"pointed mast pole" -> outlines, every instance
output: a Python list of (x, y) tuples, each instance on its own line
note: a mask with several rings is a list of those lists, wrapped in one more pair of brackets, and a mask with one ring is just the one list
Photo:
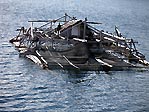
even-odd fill
[(33, 33), (33, 22), (31, 22), (31, 34), (32, 40), (34, 38)]
[(83, 39), (85, 39), (86, 35), (86, 26), (87, 18), (85, 18), (84, 25), (84, 30), (83, 35)]
[(67, 13), (65, 13), (65, 23), (67, 20)]

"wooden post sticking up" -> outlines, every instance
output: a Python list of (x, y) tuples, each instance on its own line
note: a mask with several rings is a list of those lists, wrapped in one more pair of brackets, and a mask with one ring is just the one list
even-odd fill
[(34, 38), (33, 35), (33, 22), (31, 22), (31, 37)]
[(57, 28), (58, 33), (58, 37), (60, 35), (60, 31), (61, 27), (60, 22)]
[(83, 39), (85, 39), (86, 35), (86, 26), (87, 18), (85, 18), (84, 25), (84, 30), (83, 35)]
[(65, 13), (65, 23), (67, 20), (67, 13)]
[(52, 31), (52, 20), (50, 23), (50, 28)]

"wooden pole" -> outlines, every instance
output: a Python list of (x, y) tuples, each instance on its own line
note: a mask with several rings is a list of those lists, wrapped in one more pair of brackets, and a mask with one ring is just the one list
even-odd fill
[(67, 20), (67, 13), (65, 13), (65, 23)]
[(85, 18), (84, 25), (84, 30), (83, 35), (83, 39), (85, 39), (86, 35), (86, 24), (87, 18)]

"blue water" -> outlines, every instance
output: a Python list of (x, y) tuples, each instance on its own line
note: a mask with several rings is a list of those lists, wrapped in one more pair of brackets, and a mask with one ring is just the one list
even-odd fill
[(82, 72), (78, 73), (60, 70), (44, 70), (37, 65), (26, 59), (19, 57), (18, 53), (12, 45), (7, 41), (17, 34), (15, 30), (19, 27), (24, 26), (28, 27), (29, 25), (28, 20), (47, 19), (52, 19), (61, 16), (66, 12), (71, 15), (83, 19), (87, 16), (88, 20), (101, 22), (104, 24), (95, 27), (106, 30), (110, 32), (114, 32), (114, 26), (117, 25), (121, 31), (123, 35), (134, 39), (139, 42), (138, 48), (142, 53), (146, 55), (147, 60), (149, 60), (149, 48), (148, 50), (149, 42), (149, 0), (20, 0), (0, 0), (0, 111), (3, 112), (51, 112), (55, 111), (58, 112), (129, 112), (149, 112), (149, 70), (143, 70), (141, 69), (129, 71), (123, 71), (104, 73), (106, 72)]

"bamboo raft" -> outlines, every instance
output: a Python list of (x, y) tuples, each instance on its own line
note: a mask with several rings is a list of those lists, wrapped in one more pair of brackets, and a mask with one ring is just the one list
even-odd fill
[[(105, 71), (114, 70), (125, 70), (133, 68), (149, 68), (149, 62), (146, 60), (144, 55), (137, 50), (136, 46), (136, 42), (132, 39), (128, 39), (122, 36), (117, 27), (115, 27), (115, 34), (107, 33), (102, 30), (99, 30), (92, 26), (92, 24), (102, 24), (98, 22), (89, 22), (86, 17), (85, 20), (79, 20), (66, 14), (64, 16), (57, 19), (51, 20), (46, 20), (28, 21), (31, 23), (31, 27), (27, 28), (27, 29), (23, 27), (16, 30), (20, 32), (18, 35), (10, 40), (18, 50), (21, 56), (23, 56), (31, 60), (39, 65), (44, 68), (52, 69), (81, 70), (96, 70), (100, 71), (101, 70)], [(38, 27), (33, 27), (34, 23), (45, 23)]]

